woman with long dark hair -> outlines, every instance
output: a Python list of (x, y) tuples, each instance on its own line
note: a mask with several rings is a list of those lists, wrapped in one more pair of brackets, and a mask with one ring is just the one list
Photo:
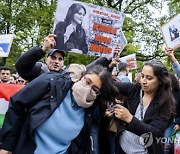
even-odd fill
[(78, 3), (73, 3), (68, 10), (67, 14), (64, 20), (65, 21), (60, 21), (56, 26), (54, 32), (55, 35), (56, 33), (56, 44), (55, 48), (68, 51), (77, 51), (86, 54), (88, 51), (88, 49), (86, 41), (86, 36), (85, 31), (82, 26), (83, 17), (85, 16), (86, 12), (86, 10), (84, 6)]
[(75, 154), (80, 153), (85, 154), (85, 153), (89, 154), (91, 150), (90, 137), (90, 133), (92, 122), (94, 108), (97, 104), (93, 102), (99, 98), (110, 101), (114, 100), (116, 93), (118, 93), (117, 87), (115, 86), (110, 72), (101, 66), (90, 67), (84, 74), (82, 70), (82, 76), (79, 76), (75, 67), (67, 69), (70, 71), (65, 74), (62, 74), (54, 72), (45, 73), (32, 81), (16, 94), (11, 97), (9, 109), (8, 109), (1, 132), (0, 139), (0, 154), (13, 152), (13, 154), (42, 154), (49, 153), (47, 154), (64, 153)]
[(119, 142), (121, 149), (120, 154), (124, 152), (130, 154), (130, 153), (157, 154), (163, 154), (163, 146), (161, 142), (162, 137), (164, 132), (168, 125), (175, 111), (175, 105), (172, 93), (171, 86), (171, 80), (169, 76), (169, 73), (163, 64), (159, 61), (155, 60), (145, 62), (142, 68), (140, 83), (135, 84), (127, 83), (117, 83), (117, 86), (120, 92), (121, 93), (126, 96), (128, 105), (128, 109), (118, 104), (115, 107), (114, 113), (117, 118), (127, 123), (126, 124), (125, 130), (120, 133)]

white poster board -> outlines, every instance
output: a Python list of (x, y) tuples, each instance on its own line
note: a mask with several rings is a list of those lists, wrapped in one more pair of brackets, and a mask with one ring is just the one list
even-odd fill
[(135, 54), (131, 54), (127, 56), (125, 56), (121, 58), (120, 59), (121, 62), (124, 62), (128, 64), (128, 67), (130, 70), (138, 68), (137, 67), (136, 54), (134, 53)]
[(179, 47), (180, 47), (180, 14), (177, 15), (168, 22), (161, 27), (161, 29), (163, 36), (165, 42), (167, 47), (169, 47), (175, 49)]
[(0, 35), (0, 57), (8, 57), (12, 43), (14, 34), (13, 36), (13, 34), (3, 34), (5, 35)]
[[(109, 55), (113, 53), (116, 46), (119, 45), (123, 49), (127, 43), (126, 39), (122, 31), (122, 27), (125, 15), (122, 13), (117, 11), (102, 7), (86, 3), (76, 1), (68, 0), (58, 0), (57, 8), (56, 11), (54, 24), (53, 31), (57, 36), (56, 41), (56, 48), (63, 50), (92, 55), (99, 56)], [(76, 25), (74, 24), (76, 20)]]

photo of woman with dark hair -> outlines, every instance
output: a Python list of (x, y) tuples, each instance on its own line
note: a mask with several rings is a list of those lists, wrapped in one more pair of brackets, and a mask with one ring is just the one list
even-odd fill
[(56, 39), (56, 44), (55, 48), (68, 51), (75, 51), (75, 52), (87, 54), (88, 50), (88, 47), (86, 41), (86, 36), (85, 31), (82, 26), (83, 17), (85, 16), (86, 12), (86, 10), (84, 6), (78, 3), (73, 3), (68, 10), (65, 18), (64, 21), (60, 21), (56, 26), (54, 32), (57, 36)]
[(177, 28), (176, 28), (174, 24), (172, 27), (172, 32), (174, 35), (174, 37), (175, 39), (179, 37), (179, 32)]

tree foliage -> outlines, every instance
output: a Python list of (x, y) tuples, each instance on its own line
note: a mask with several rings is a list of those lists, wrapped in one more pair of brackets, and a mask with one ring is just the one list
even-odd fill
[[(142, 61), (154, 58), (158, 59), (164, 57), (162, 47), (163, 43), (162, 35), (160, 31), (160, 26), (173, 16), (180, 12), (179, 8), (180, 4), (179, 0), (169, 0), (170, 12), (170, 17), (163, 16), (165, 17), (154, 18), (151, 9), (154, 8), (161, 10), (165, 0), (102, 0), (80, 0), (83, 2), (90, 3), (113, 9), (124, 12), (126, 16), (123, 27), (123, 31), (127, 39), (128, 43), (123, 52), (122, 51), (122, 56), (124, 56), (132, 53), (136, 53), (139, 66)], [(14, 68), (13, 66), (18, 57), (25, 51), (33, 46), (41, 44), (42, 40), (47, 34), (51, 33), (53, 25), (54, 19), (54, 15), (56, 8), (57, 0), (23, 0), (25, 1), (17, 0), (0, 0), (0, 34), (7, 34), (11, 33), (16, 35), (15, 36), (9, 57), (7, 58), (0, 58), (0, 65), (8, 65)], [(69, 53), (64, 61), (68, 65), (69, 63), (76, 62), (86, 64), (94, 60), (94, 57), (87, 56), (85, 55), (81, 56), (76, 54)]]
[(0, 25), (0, 33), (3, 34), (15, 34), (15, 36), (9, 57), (7, 59), (5, 58), (1, 58), (1, 62), (0, 65), (6, 65), (4, 64), (11, 66), (13, 69), (13, 66), (18, 57), (25, 51), (35, 45), (40, 44), (43, 38), (52, 31), (53, 24), (54, 18), (54, 13), (56, 6), (56, 5), (55, 1), (51, 1), (41, 0), (38, 1), (32, 0), (21, 1), (17, 0), (4, 0), (0, 1), (0, 14), (1, 18)]

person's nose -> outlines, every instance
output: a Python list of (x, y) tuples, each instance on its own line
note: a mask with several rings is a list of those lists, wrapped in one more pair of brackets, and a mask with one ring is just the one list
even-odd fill
[(81, 21), (83, 19), (84, 15), (82, 13), (80, 16)]
[(142, 83), (145, 84), (147, 83), (147, 79), (146, 78), (142, 78)]

